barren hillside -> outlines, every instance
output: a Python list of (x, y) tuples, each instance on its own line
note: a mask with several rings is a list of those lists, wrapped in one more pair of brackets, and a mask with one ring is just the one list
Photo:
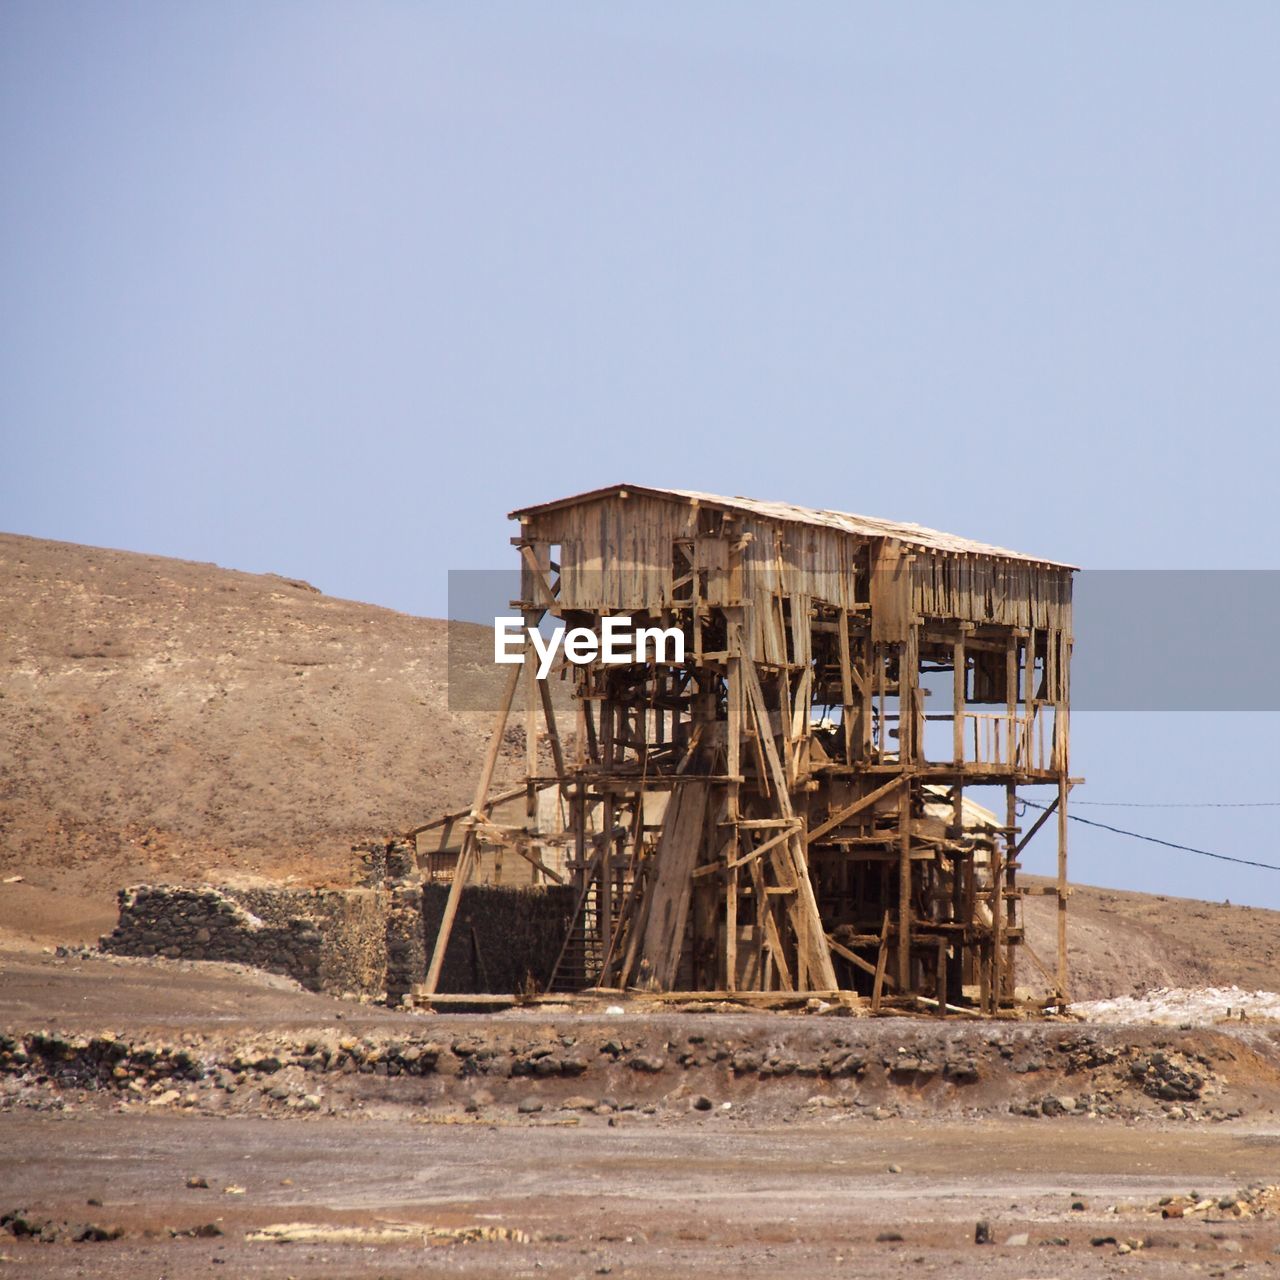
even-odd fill
[(234, 872), (344, 881), (352, 840), (400, 830), (470, 795), (488, 718), (449, 713), (445, 685), (446, 623), (325, 596), (304, 582), (182, 561), (0, 534), (0, 865), (36, 886), (74, 894), (106, 890), (137, 876), (189, 879)]
[[(20, 873), (22, 882), (0, 884), (0, 931), (19, 941), (90, 941), (114, 922), (114, 889), (136, 879), (194, 881), (252, 874), (316, 883), (346, 881), (352, 841), (397, 831), (469, 799), (491, 717), (449, 712), (446, 689), (446, 624), (323, 595), (303, 582), (156, 557), (0, 534), (0, 879)], [(1161, 985), (1235, 985), (1280, 989), (1280, 913), (1080, 886), (1071, 903), (1073, 990), (1080, 998), (1124, 994)], [(1046, 961), (1054, 954), (1054, 906), (1047, 898), (1027, 902), (1028, 938)], [(505, 777), (518, 776), (523, 756), (512, 744), (499, 763)], [(1033, 984), (1035, 971), (1026, 964), (1021, 980)]]
[[(1073, 887), (1069, 908), (1068, 948), (1074, 998), (1089, 999), (1136, 994), (1160, 987), (1231, 986), (1280, 991), (1280, 911), (1079, 885)], [(1032, 896), (1023, 901), (1028, 940), (1042, 958), (1050, 962), (1056, 953), (1056, 903), (1052, 898)], [(1036, 987), (1037, 973), (1026, 964), (1018, 979)], [(1039, 877), (1026, 877), (1027, 883), (1037, 883)]]

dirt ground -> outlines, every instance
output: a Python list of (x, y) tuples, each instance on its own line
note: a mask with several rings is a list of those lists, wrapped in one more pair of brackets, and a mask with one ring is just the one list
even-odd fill
[[(1211, 1028), (1091, 1027), (1083, 1023), (783, 1016), (732, 1012), (570, 1011), (554, 1006), (478, 1015), (401, 1012), (304, 993), (286, 980), (226, 966), (23, 952), (0, 952), (0, 1031), (46, 1054), (17, 1072), (0, 1057), (0, 1210), (54, 1236), (50, 1242), (0, 1233), (0, 1275), (170, 1276), (633, 1275), (741, 1274), (1021, 1277), (1270, 1273), (1280, 1262), (1280, 1219), (1228, 1209), (1247, 1184), (1280, 1181), (1280, 1027), (1227, 1025)], [(121, 1087), (74, 1077), (66, 1064), (107, 1027), (137, 1081), (151, 1080), (145, 1064), (180, 1047), (205, 1073)], [(1130, 1065), (1159, 1055), (1202, 1064), (1203, 1098), (1183, 1108), (1135, 1088)], [(1012, 1115), (1009, 1105), (1069, 1091), (1093, 1100), (1066, 1115)], [(1194, 1191), (1212, 1207), (1192, 1217), (1162, 1219), (1160, 1199)], [(514, 1074), (549, 1051), (581, 1060), (572, 1073)], [(439, 1052), (429, 1072), (394, 1074), (385, 1064), (412, 1059), (405, 1046)], [(86, 1225), (119, 1238), (74, 1242)], [(851, 1047), (866, 1070), (840, 1070)], [(974, 1244), (978, 1223), (988, 1224), (992, 1245)], [(325, 1040), (351, 1052), (312, 1053)], [(455, 1239), (457, 1232), (510, 1238)]]
[[(1189, 1184), (1214, 1195), (1251, 1178), (1275, 1176), (1278, 1138), (1274, 1131), (1143, 1134), (999, 1126), (887, 1124), (842, 1131), (818, 1123), (733, 1131), (711, 1119), (683, 1129), (405, 1125), (391, 1121), (231, 1121), (205, 1124), (175, 1116), (4, 1118), (6, 1147), (21, 1156), (4, 1192), (52, 1216), (109, 1218), (128, 1232), (118, 1241), (77, 1244), (13, 1242), (2, 1249), (24, 1275), (173, 1276), (578, 1275), (686, 1276), (692, 1274), (1051, 1276), (1258, 1274), (1274, 1270), (1277, 1224), (1230, 1219), (1166, 1222), (1145, 1206)], [(257, 1227), (296, 1222), (368, 1229), (391, 1222), (425, 1227), (505, 1226), (530, 1236), (530, 1242), (400, 1243), (252, 1242), (244, 1237)], [(171, 1237), (210, 1223), (223, 1233), (214, 1239)], [(976, 1222), (989, 1222), (996, 1244), (974, 1245)], [(1125, 1256), (1100, 1238), (1142, 1243)], [(195, 1171), (210, 1184), (205, 1190), (185, 1186)]]

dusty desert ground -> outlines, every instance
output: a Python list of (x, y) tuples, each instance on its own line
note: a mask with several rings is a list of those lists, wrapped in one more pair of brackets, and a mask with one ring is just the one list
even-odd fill
[[(829, 1274), (999, 1276), (1266, 1274), (1280, 1264), (1280, 1200), (1258, 1188), (1280, 1181), (1280, 1025), (1235, 1021), (1180, 1027), (745, 1014), (739, 1011), (656, 1012), (634, 1002), (620, 1015), (545, 1006), (482, 1016), (395, 1011), (303, 993), (286, 980), (226, 966), (8, 950), (0, 999), (0, 1213), (19, 1234), (0, 1236), (0, 1266), (28, 1276), (276, 1276)], [(974, 1243), (981, 1223), (993, 1243)]]

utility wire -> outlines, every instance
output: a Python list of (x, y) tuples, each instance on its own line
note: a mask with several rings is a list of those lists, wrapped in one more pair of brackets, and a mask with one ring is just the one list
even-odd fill
[(1088, 805), (1098, 807), (1128, 807), (1169, 809), (1174, 808), (1237, 808), (1280, 807), (1280, 801), (1264, 802), (1114, 802), (1075, 800), (1073, 806)]
[[(1225, 855), (1187, 846), (1140, 833), (1133, 832), (1072, 814), (1067, 814), (1068, 819), (1080, 823), (1144, 841), (1218, 860), (1265, 869), (1280, 871), (1280, 865), (1272, 864)], [(1022, 803), (1038, 810), (1046, 810), (1049, 806), (1023, 799)]]

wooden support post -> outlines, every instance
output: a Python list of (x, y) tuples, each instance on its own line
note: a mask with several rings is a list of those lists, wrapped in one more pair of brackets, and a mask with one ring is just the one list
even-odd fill
[(859, 683), (861, 695), (859, 706), (858, 761), (870, 761), (873, 755), (872, 746), (873, 720), (873, 682), (871, 676), (874, 648), (869, 637), (860, 637), (858, 645), (858, 665), (855, 669), (855, 681)]
[[(804, 839), (797, 831), (786, 844), (796, 889), (792, 914), (793, 928), (805, 948), (804, 961), (799, 967), (807, 972), (820, 990), (833, 990), (837, 987), (834, 967), (810, 877)], [(778, 756), (762, 691), (753, 659), (744, 652), (741, 662), (745, 691), (750, 702), (766, 762), (775, 782), (779, 812), (785, 819), (795, 819), (795, 814), (784, 771)]]
[(919, 721), (919, 627), (909, 626), (907, 639), (901, 646), (899, 661), (898, 701), (899, 715), (899, 761), (904, 768), (910, 767), (921, 754), (921, 735)]
[(739, 815), (741, 766), (741, 742), (743, 731), (743, 696), (741, 670), (741, 663), (735, 648), (741, 632), (735, 627), (729, 627), (729, 657), (727, 661), (726, 688), (726, 737), (726, 766), (728, 778), (727, 817), (730, 822), (737, 822)]
[(555, 713), (550, 690), (545, 680), (538, 683), (543, 714), (547, 730), (548, 739), (552, 750), (554, 765), (558, 781), (563, 789), (567, 779), (566, 768), (561, 741), (559, 737)]
[(741, 741), (743, 730), (743, 699), (741, 665), (738, 655), (741, 639), (740, 610), (735, 610), (727, 628), (726, 699), (726, 770), (729, 779), (726, 790), (726, 820), (734, 825), (725, 860), (730, 866), (725, 879), (725, 901), (724, 990), (737, 991), (738, 897), (738, 870), (734, 865), (739, 855), (739, 833), (736, 825), (740, 816)]
[(766, 920), (771, 908), (771, 900), (766, 889), (763, 865), (759, 859), (752, 859), (748, 865), (752, 883), (752, 892), (755, 900), (756, 918), (754, 937), (756, 952), (754, 959), (756, 980), (760, 991), (773, 990), (773, 965), (772, 954), (766, 944), (767, 937)]
[(1063, 772), (1058, 778), (1057, 869), (1057, 968), (1058, 996), (1064, 1003), (1069, 997), (1069, 982), (1067, 940), (1067, 904), (1068, 896), (1067, 871), (1067, 795), (1070, 783)]
[[(783, 768), (784, 789), (789, 790), (795, 785), (794, 760), (790, 690), (788, 675), (785, 667), (780, 667), (776, 673), (775, 679), (777, 694), (778, 714), (782, 736), (782, 747), (781, 760)], [(770, 720), (766, 717), (765, 730), (769, 741), (773, 742), (773, 736), (770, 730)]]
[(525, 685), (525, 738), (526, 814), (531, 820), (535, 817), (537, 809), (536, 786), (534, 779), (538, 774), (538, 744), (539, 738), (538, 719), (540, 708), (538, 686), (541, 682), (536, 679), (536, 665), (531, 654), (523, 666)]
[[(766, 896), (765, 929), (765, 941), (768, 952), (778, 972), (780, 986), (783, 991), (797, 990), (797, 985), (792, 980), (783, 945), (772, 910)], [(807, 988), (800, 986), (802, 990)]]
[(605, 683), (605, 696), (600, 705), (600, 751), (601, 763), (605, 772), (611, 772), (615, 763), (618, 725), (617, 705), (614, 700), (607, 673)]
[[(592, 700), (583, 695), (579, 701), (580, 715), (580, 735), (579, 756), (585, 763), (600, 764), (601, 756)], [(585, 679), (590, 680), (591, 676), (588, 674)]]
[[(966, 912), (965, 881), (973, 854), (963, 855), (958, 848), (951, 854), (952, 876), (951, 921), (969, 926), (970, 920)], [(949, 971), (949, 988), (948, 1000), (952, 1003), (959, 1003), (963, 994), (965, 959), (964, 944), (957, 940), (954, 961)], [(958, 781), (953, 785), (952, 800), (952, 838), (958, 842), (962, 836), (964, 824), (963, 785)]]
[(878, 731), (876, 759), (878, 763), (884, 763), (886, 756), (888, 734), (886, 720), (885, 653), (883, 645), (875, 644), (873, 650), (876, 673), (876, 694), (878, 706)]
[(694, 885), (693, 872), (705, 840), (706, 815), (709, 801), (709, 784), (701, 778), (685, 778), (671, 793), (654, 859), (654, 874), (650, 882), (650, 900), (641, 956), (657, 990), (675, 990), (683, 951), (688, 913)]
[[(423, 987), (426, 996), (435, 993), (462, 891), (471, 871), (476, 839), (473, 825), (468, 827), (460, 852)], [(470, 819), (473, 824), (483, 815), (490, 785), (522, 668), (513, 664), (509, 672), (503, 697), (491, 736), (472, 805)], [(534, 657), (527, 650), (525, 666), (529, 665)]]
[(574, 885), (580, 892), (583, 886), (586, 863), (586, 828), (588, 801), (585, 783), (579, 777), (571, 808), (573, 827), (574, 849), (574, 859), (572, 867)]
[(1017, 738), (1018, 675), (1019, 671), (1018, 660), (1019, 642), (1016, 636), (1009, 635), (1006, 652), (1006, 690), (1007, 696), (1006, 719), (1006, 746), (1005, 763), (1016, 769), (1018, 763)]
[(890, 928), (890, 913), (886, 911), (883, 917), (880, 935), (871, 999), (871, 1012), (874, 1014), (879, 1012), (880, 1005), (886, 974), (888, 955), (888, 940)]
[(1003, 917), (1001, 890), (1004, 874), (1004, 847), (998, 843), (992, 852), (991, 871), (990, 906), (991, 917), (989, 995), (989, 1012), (995, 1013), (1000, 1005), (1003, 989), (1003, 976), (1002, 925)]
[(964, 761), (964, 727), (966, 696), (966, 659), (964, 642), (962, 638), (953, 644), (953, 762), (957, 770), (963, 769)]
[(1034, 727), (1036, 708), (1035, 668), (1036, 654), (1036, 629), (1031, 627), (1023, 654), (1024, 671), (1023, 682), (1024, 729), (1023, 734), (1023, 751), (1019, 758), (1020, 768), (1025, 769), (1040, 767), (1041, 763), (1037, 758), (1034, 748)]
[(855, 758), (854, 743), (854, 716), (852, 667), (849, 638), (849, 617), (847, 609), (840, 609), (838, 623), (839, 630), (838, 643), (841, 683), (842, 711), (842, 727), (846, 764), (852, 764)]
[[(543, 541), (520, 546), (522, 561), (522, 598), (525, 603), (524, 624), (526, 628), (536, 628), (547, 609), (555, 607), (555, 596), (548, 582), (550, 566), (550, 546)], [(531, 819), (536, 818), (537, 806), (536, 786), (532, 780), (539, 774), (538, 759), (540, 696), (537, 688), (544, 682), (537, 680), (537, 667), (530, 649), (523, 666), (526, 689), (525, 697), (526, 815)]]
[(1016, 925), (1017, 901), (1011, 894), (1016, 885), (1016, 855), (1013, 832), (1017, 819), (1017, 789), (1015, 784), (1009, 783), (1006, 787), (1006, 848), (1010, 854), (1005, 861), (1005, 877), (996, 903), (1002, 915), (1005, 938), (1004, 977), (1003, 995), (1011, 1001), (1016, 997), (1015, 951), (1014, 944), (1009, 941), (1010, 932)]
[(616, 802), (613, 792), (605, 794), (602, 806), (602, 825), (599, 878), (597, 894), (598, 931), (601, 955), (608, 955), (612, 948), (613, 884), (615, 857), (615, 845), (614, 828), (616, 824)]
[(899, 792), (898, 826), (899, 854), (897, 957), (896, 976), (899, 991), (906, 992), (911, 986), (910, 962), (911, 946), (911, 787), (909, 781)]
[[(725, 889), (725, 971), (724, 990), (737, 991), (738, 891), (738, 870), (736, 867), (727, 873)], [(738, 846), (736, 829), (729, 847), (730, 861), (735, 860)]]

